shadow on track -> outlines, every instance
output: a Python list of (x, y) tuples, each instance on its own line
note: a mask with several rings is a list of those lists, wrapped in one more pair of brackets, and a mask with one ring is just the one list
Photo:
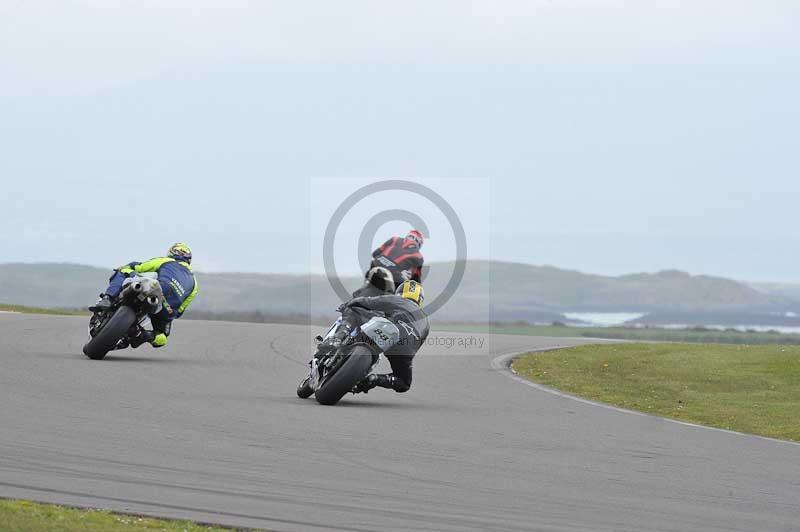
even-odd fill
[(159, 362), (192, 364), (194, 361), (190, 359), (172, 358), (167, 358), (155, 356), (151, 357), (135, 356), (130, 357), (122, 355), (108, 355), (104, 358), (100, 360), (92, 360), (82, 354), (77, 354), (73, 351), (57, 353), (53, 352), (47, 353), (32, 353), (27, 356), (34, 358), (46, 358), (63, 360), (66, 359), (83, 360), (87, 362), (96, 362), (101, 363), (106, 361), (115, 362), (129, 361), (132, 362)]
[(348, 409), (369, 408), (379, 408), (387, 410), (400, 410), (453, 411), (454, 409), (435, 404), (422, 403), (405, 401), (394, 402), (389, 399), (385, 401), (369, 401), (344, 398), (340, 402), (333, 406), (327, 406), (318, 404), (314, 398), (304, 399), (288, 396), (271, 397), (262, 397), (269, 402), (297, 406), (305, 405), (323, 409), (331, 409), (344, 408)]
[(133, 357), (116, 355), (111, 357), (107, 355), (104, 359), (95, 362), (102, 362), (106, 361), (111, 362), (136, 362), (179, 363), (191, 363), (191, 360), (175, 358), (168, 358), (153, 356), (155, 357), (145, 357), (137, 356)]

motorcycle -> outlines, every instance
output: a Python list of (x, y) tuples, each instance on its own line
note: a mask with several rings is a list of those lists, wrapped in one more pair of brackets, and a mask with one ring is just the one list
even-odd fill
[(381, 354), (399, 342), (400, 332), (395, 324), (383, 317), (374, 317), (362, 325), (351, 330), (347, 324), (340, 317), (329, 329), (325, 336), (316, 337), (318, 347), (310, 363), (310, 373), (300, 384), (297, 389), (297, 395), (304, 399), (314, 395), (318, 403), (325, 405), (334, 405), (361, 381), (370, 374), (379, 361)]
[(164, 298), (163, 292), (155, 274), (145, 274), (141, 276), (132, 277), (125, 280), (120, 294), (108, 309), (95, 311), (91, 317), (88, 330), (90, 339), (83, 347), (83, 353), (92, 360), (102, 360), (109, 351), (123, 349), (131, 346), (137, 347), (146, 341), (147, 333), (153, 329), (149, 318), (162, 310)]

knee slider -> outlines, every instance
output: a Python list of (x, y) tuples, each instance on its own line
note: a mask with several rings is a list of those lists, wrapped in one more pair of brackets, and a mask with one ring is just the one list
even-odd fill
[(162, 333), (156, 334), (152, 342), (152, 346), (158, 348), (158, 347), (162, 347), (166, 345), (168, 341), (166, 334)]

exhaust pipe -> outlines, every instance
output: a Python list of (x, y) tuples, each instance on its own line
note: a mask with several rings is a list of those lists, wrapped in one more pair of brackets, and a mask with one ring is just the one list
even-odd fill
[(132, 290), (135, 292), (141, 292), (143, 288), (141, 282), (135, 282), (137, 283), (132, 284)]
[(159, 301), (158, 297), (152, 295), (147, 297), (147, 302), (150, 306), (155, 307), (159, 306), (158, 305)]

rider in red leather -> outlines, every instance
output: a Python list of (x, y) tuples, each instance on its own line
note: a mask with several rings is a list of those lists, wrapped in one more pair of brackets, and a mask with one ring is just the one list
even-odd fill
[(424, 240), (423, 234), (416, 230), (412, 230), (403, 238), (395, 235), (373, 252), (371, 268), (380, 267), (386, 268), (393, 274), (395, 286), (400, 286), (404, 281), (411, 280), (421, 282), (422, 267), (424, 262), (421, 250)]

